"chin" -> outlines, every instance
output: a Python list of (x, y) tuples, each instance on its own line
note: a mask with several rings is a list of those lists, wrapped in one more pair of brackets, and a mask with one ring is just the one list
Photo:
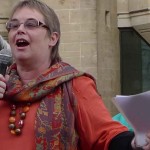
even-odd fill
[(15, 58), (16, 62), (24, 61), (28, 61), (30, 58), (26, 56), (18, 56), (16, 57)]

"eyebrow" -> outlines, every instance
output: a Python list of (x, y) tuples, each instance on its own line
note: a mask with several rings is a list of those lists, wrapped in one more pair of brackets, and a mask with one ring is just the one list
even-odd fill
[(10, 19), (10, 21), (18, 21), (18, 19), (17, 19), (13, 18), (15, 19)]
[[(32, 18), (28, 18), (24, 21), (29, 20), (36, 20), (38, 19)], [(16, 18), (12, 18), (14, 19), (11, 19), (11, 21), (20, 21)]]

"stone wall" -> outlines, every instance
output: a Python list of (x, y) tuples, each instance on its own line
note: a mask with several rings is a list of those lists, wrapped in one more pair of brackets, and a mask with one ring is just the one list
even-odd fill
[(97, 23), (98, 47), (97, 52), (98, 56), (98, 81), (97, 79), (99, 90), (104, 100), (106, 105), (112, 114), (115, 114), (117, 111), (115, 107), (112, 103), (112, 99), (116, 94), (120, 94), (120, 58), (119, 37), (119, 31), (117, 27), (117, 4), (116, 0), (99, 0), (97, 4)]
[(60, 53), (64, 60), (70, 63), (79, 69), (89, 72), (97, 78), (97, 50), (96, 19), (96, 0), (58, 0), (54, 2), (54, 0), (50, 0), (46, 3), (50, 6), (55, 9), (56, 13), (57, 13), (60, 20), (61, 26), (62, 35), (61, 36), (61, 42)]

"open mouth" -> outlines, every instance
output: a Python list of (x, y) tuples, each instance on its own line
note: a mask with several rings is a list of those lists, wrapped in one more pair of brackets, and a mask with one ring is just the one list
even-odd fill
[(19, 47), (24, 47), (29, 45), (29, 42), (27, 40), (23, 39), (19, 39), (16, 41), (16, 45)]

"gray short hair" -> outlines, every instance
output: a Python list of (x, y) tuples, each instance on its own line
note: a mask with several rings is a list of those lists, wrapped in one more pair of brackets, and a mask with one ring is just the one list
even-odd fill
[[(47, 5), (39, 0), (22, 0), (24, 1), (19, 1), (15, 6), (12, 11), (10, 18), (11, 19), (13, 15), (16, 11), (16, 10), (20, 9), (24, 7), (29, 7), (27, 8), (35, 9), (43, 15), (46, 26), (48, 26), (49, 30), (48, 29), (48, 33), (50, 36), (53, 32), (57, 32), (59, 35), (59, 37), (60, 37), (60, 23), (58, 18), (56, 14), (52, 8), (51, 8)], [(51, 65), (52, 65), (62, 60), (61, 59), (61, 58), (58, 51), (59, 50), (59, 46), (60, 40), (61, 39), (59, 38), (57, 42), (55, 46), (52, 48), (51, 57)]]

